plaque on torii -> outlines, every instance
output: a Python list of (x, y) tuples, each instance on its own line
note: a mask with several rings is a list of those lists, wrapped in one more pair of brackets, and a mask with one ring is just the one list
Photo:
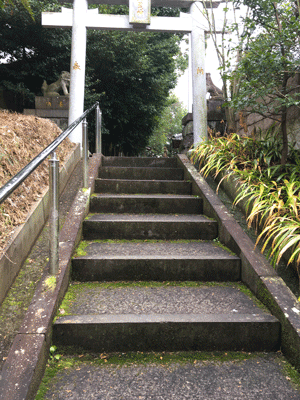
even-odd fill
[(151, 1), (149, 0), (129, 0), (129, 24), (130, 24), (137, 27), (141, 26), (150, 25), (151, 11)]
[[(42, 25), (51, 28), (72, 28), (72, 43), (70, 71), (71, 75), (69, 116), (69, 125), (83, 113), (84, 101), (86, 46), (86, 29), (134, 31), (150, 31), (191, 33), (191, 52), (193, 99), (194, 143), (201, 141), (207, 137), (206, 87), (205, 70), (205, 33), (208, 29), (207, 23), (199, 8), (204, 2), (207, 8), (217, 8), (221, 1), (168, 0), (59, 0), (60, 3), (73, 3), (73, 9), (62, 7), (61, 13), (51, 12), (42, 12)], [(129, 15), (119, 15), (99, 14), (97, 9), (88, 9), (88, 4), (129, 5)], [(151, 6), (189, 8), (189, 14), (180, 13), (180, 17), (151, 17)], [(69, 137), (72, 141), (81, 143), (81, 129), (75, 129)]]

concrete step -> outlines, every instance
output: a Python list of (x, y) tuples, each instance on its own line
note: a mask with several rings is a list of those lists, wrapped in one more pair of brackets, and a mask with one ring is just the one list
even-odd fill
[(110, 179), (95, 179), (95, 193), (123, 193), (134, 194), (138, 193), (157, 194), (172, 194), (187, 195), (191, 194), (192, 190), (191, 182), (181, 180), (177, 181), (173, 180), (152, 180)]
[[(279, 352), (273, 353), (247, 353), (184, 352), (176, 353), (162, 352), (135, 352), (130, 353), (94, 354), (92, 364), (90, 355), (76, 354), (72, 360), (68, 353), (63, 353), (57, 378), (44, 382), (47, 389), (45, 397), (49, 399), (67, 399), (69, 394), (71, 399), (147, 400), (242, 400), (299, 400), (299, 386), (292, 377), (292, 370), (287, 361)], [(53, 369), (52, 364), (49, 368), (49, 376)], [(65, 358), (64, 369), (61, 364)]]
[(150, 167), (177, 168), (177, 162), (176, 158), (162, 158), (140, 157), (102, 157), (102, 166), (109, 166), (132, 167)]
[(83, 239), (89, 240), (106, 239), (153, 239), (172, 240), (189, 239), (212, 240), (218, 237), (218, 227), (217, 222), (200, 215), (188, 214), (190, 215), (182, 214), (177, 215), (169, 214), (91, 214), (83, 221)]
[(164, 241), (139, 241), (131, 242), (118, 241), (110, 242), (105, 241), (101, 242), (88, 242), (80, 244), (80, 256), (75, 256), (72, 261), (72, 271), (73, 279), (80, 281), (108, 281), (115, 280), (138, 281), (142, 280), (161, 281), (171, 280), (178, 281), (237, 281), (241, 280), (240, 259), (214, 243), (210, 242), (196, 241), (185, 242), (181, 241), (168, 242)]
[(145, 286), (108, 284), (81, 284), (73, 285), (68, 296), (71, 300), (63, 303), (59, 312), (70, 314), (58, 318), (53, 327), (53, 345), (74, 346), (92, 351), (102, 352), (125, 351), (177, 351), (182, 350), (231, 351), (235, 350), (252, 351), (273, 351), (279, 349), (280, 339), (280, 325), (277, 319), (261, 308), (246, 294), (237, 287), (223, 286), (205, 286), (199, 285), (191, 286), (164, 284), (158, 286), (148, 282)]
[(100, 213), (104, 212), (113, 213), (159, 213), (163, 214), (172, 213), (176, 214), (180, 213), (189, 214), (201, 214), (203, 210), (202, 207), (202, 199), (196, 197), (184, 195), (160, 195), (156, 194), (150, 195), (131, 195), (123, 194), (119, 195), (109, 194), (96, 194), (91, 197), (90, 210), (91, 213)]
[(104, 179), (112, 179), (151, 180), (183, 180), (183, 170), (179, 168), (175, 168), (139, 167), (100, 167), (99, 170), (98, 177)]

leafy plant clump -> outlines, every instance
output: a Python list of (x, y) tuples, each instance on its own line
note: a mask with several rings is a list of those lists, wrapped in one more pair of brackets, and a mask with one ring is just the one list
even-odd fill
[(234, 175), (239, 179), (239, 193), (235, 199), (234, 204), (244, 201), (246, 205), (247, 218), (249, 226), (253, 224), (260, 233), (256, 241), (263, 243), (262, 251), (267, 250), (267, 257), (271, 258), (273, 266), (277, 265), (284, 254), (288, 254), (288, 264), (293, 263), (297, 266), (298, 275), (300, 275), (300, 185), (299, 177), (300, 169), (300, 155), (298, 151), (290, 149), (287, 164), (281, 165), (281, 144), (273, 131), (270, 130), (255, 137), (241, 137), (237, 134), (233, 134), (227, 137), (212, 138), (200, 144), (192, 150), (191, 160), (199, 165), (200, 172), (205, 176), (211, 174), (215, 177), (222, 175), (219, 186), (222, 180)]

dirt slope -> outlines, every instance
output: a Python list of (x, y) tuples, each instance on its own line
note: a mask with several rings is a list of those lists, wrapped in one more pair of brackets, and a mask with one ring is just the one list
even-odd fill
[[(0, 110), (0, 187), (1, 187), (36, 156), (61, 133), (61, 130), (50, 120)], [(0, 206), (0, 256), (8, 243), (12, 233), (16, 226), (24, 222), (29, 211), (32, 206), (41, 196), (43, 192), (48, 185), (48, 160), (46, 160), (31, 176), (27, 178), (23, 184), (4, 202)], [(66, 139), (58, 149), (57, 154), (61, 164), (66, 160), (69, 154), (75, 145)]]

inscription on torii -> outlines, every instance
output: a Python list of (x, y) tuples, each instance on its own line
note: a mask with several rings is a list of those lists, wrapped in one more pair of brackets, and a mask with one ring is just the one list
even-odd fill
[(131, 24), (136, 27), (141, 26), (150, 25), (151, 11), (151, 1), (149, 0), (130, 0), (129, 3), (129, 24)]

